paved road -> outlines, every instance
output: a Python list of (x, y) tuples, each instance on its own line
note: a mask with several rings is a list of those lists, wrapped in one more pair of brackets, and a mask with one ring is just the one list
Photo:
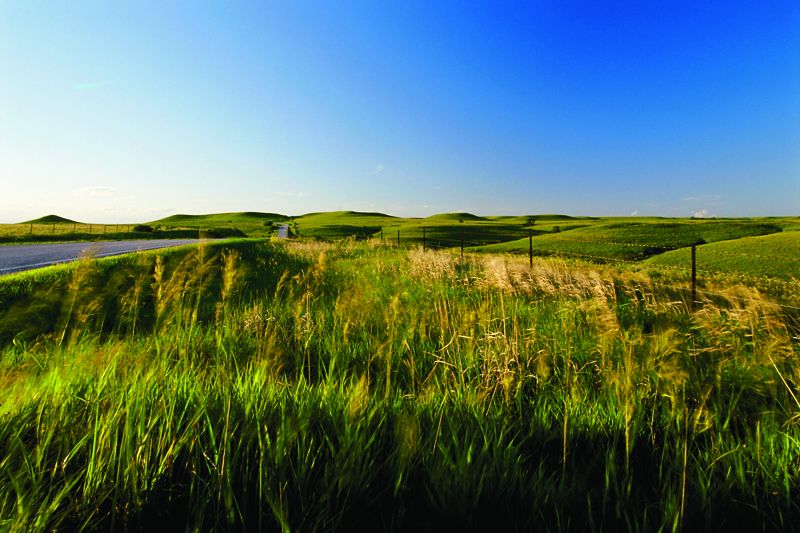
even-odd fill
[(115, 255), (138, 251), (198, 243), (199, 239), (165, 239), (161, 240), (106, 241), (102, 242), (73, 242), (69, 243), (14, 245), (0, 246), (0, 275), (8, 273), (32, 269), (59, 263), (73, 261), (85, 256), (100, 257)]

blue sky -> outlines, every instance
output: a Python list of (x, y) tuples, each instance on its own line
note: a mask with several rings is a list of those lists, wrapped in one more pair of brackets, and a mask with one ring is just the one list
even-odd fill
[(800, 2), (510, 2), (266, 2), (136, 1), (0, 1), (0, 222), (12, 222), (52, 212), (96, 222), (146, 221), (169, 214), (252, 210), (299, 214), (310, 211), (350, 209), (414, 216), (461, 210), (484, 214), (564, 213), (594, 215), (743, 216), (800, 214)]

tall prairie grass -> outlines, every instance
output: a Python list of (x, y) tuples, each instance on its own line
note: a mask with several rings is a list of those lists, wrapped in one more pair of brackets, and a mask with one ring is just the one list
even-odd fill
[(459, 257), (446, 253), (391, 249), (368, 243), (300, 243), (277, 247), (247, 241), (176, 252), (159, 252), (109, 263), (87, 262), (41, 284), (14, 278), (5, 289), (0, 327), (4, 333), (0, 367), (0, 528), (12, 531), (81, 530), (397, 530), (720, 530), (724, 529), (791, 530), (800, 521), (799, 338), (792, 317), (745, 286), (716, 287), (716, 298), (690, 314), (683, 289), (654, 282), (648, 274), (542, 259), (533, 264), (502, 256)]

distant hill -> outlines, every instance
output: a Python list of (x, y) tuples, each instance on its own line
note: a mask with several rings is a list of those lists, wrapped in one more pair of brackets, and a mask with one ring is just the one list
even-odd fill
[[(790, 280), (797, 280), (799, 270), (797, 261), (800, 256), (800, 231), (784, 231), (766, 235), (745, 237), (732, 240), (723, 240), (706, 244), (697, 249), (698, 267), (706, 271), (742, 274), (754, 276), (765, 276)], [(687, 248), (676, 249), (647, 260), (647, 264), (677, 268), (688, 269), (691, 264), (691, 251)]]
[(177, 214), (147, 223), (151, 225), (176, 226), (182, 225), (187, 226), (214, 225), (233, 223), (239, 223), (273, 221), (283, 221), (289, 217), (281, 214), (258, 212), (233, 212), (229, 213), (223, 213), (196, 215), (184, 214)]
[(378, 212), (366, 212), (350, 211), (315, 212), (307, 213), (295, 218), (300, 219), (309, 219), (322, 217), (326, 218), (335, 219), (348, 218), (352, 219), (363, 218), (398, 218), (391, 215)]
[(20, 224), (82, 224), (82, 223), (53, 214), (51, 214), (39, 218), (23, 222)]
[[(577, 218), (572, 216), (560, 214), (542, 214), (538, 215), (533, 215), (529, 218), (539, 221), (545, 221), (568, 220), (574, 220)], [(592, 219), (595, 217), (578, 217), (581, 219)]]
[(333, 239), (351, 236), (363, 238), (380, 231), (381, 227), (405, 221), (405, 220), (382, 213), (374, 212), (338, 211), (332, 212), (312, 212), (293, 218), (293, 229), (296, 235), (307, 237), (311, 237), (327, 239)]
[(465, 212), (455, 212), (453, 213), (446, 213), (438, 214), (427, 217), (427, 219), (434, 220), (450, 220), (479, 221), (486, 221), (490, 219), (480, 216)]

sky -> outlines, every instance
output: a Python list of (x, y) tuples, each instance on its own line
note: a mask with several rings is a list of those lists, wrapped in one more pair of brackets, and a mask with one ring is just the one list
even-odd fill
[(176, 213), (262, 211), (296, 215), (313, 211), (352, 210), (416, 217), (457, 210), (486, 215), (553, 213), (606, 216), (737, 216), (800, 215), (800, 2), (604, 1), (310, 1), (209, 2), (200, 0), (72, 1), (0, 0), (0, 222), (16, 222), (52, 213), (88, 222), (140, 222)]

